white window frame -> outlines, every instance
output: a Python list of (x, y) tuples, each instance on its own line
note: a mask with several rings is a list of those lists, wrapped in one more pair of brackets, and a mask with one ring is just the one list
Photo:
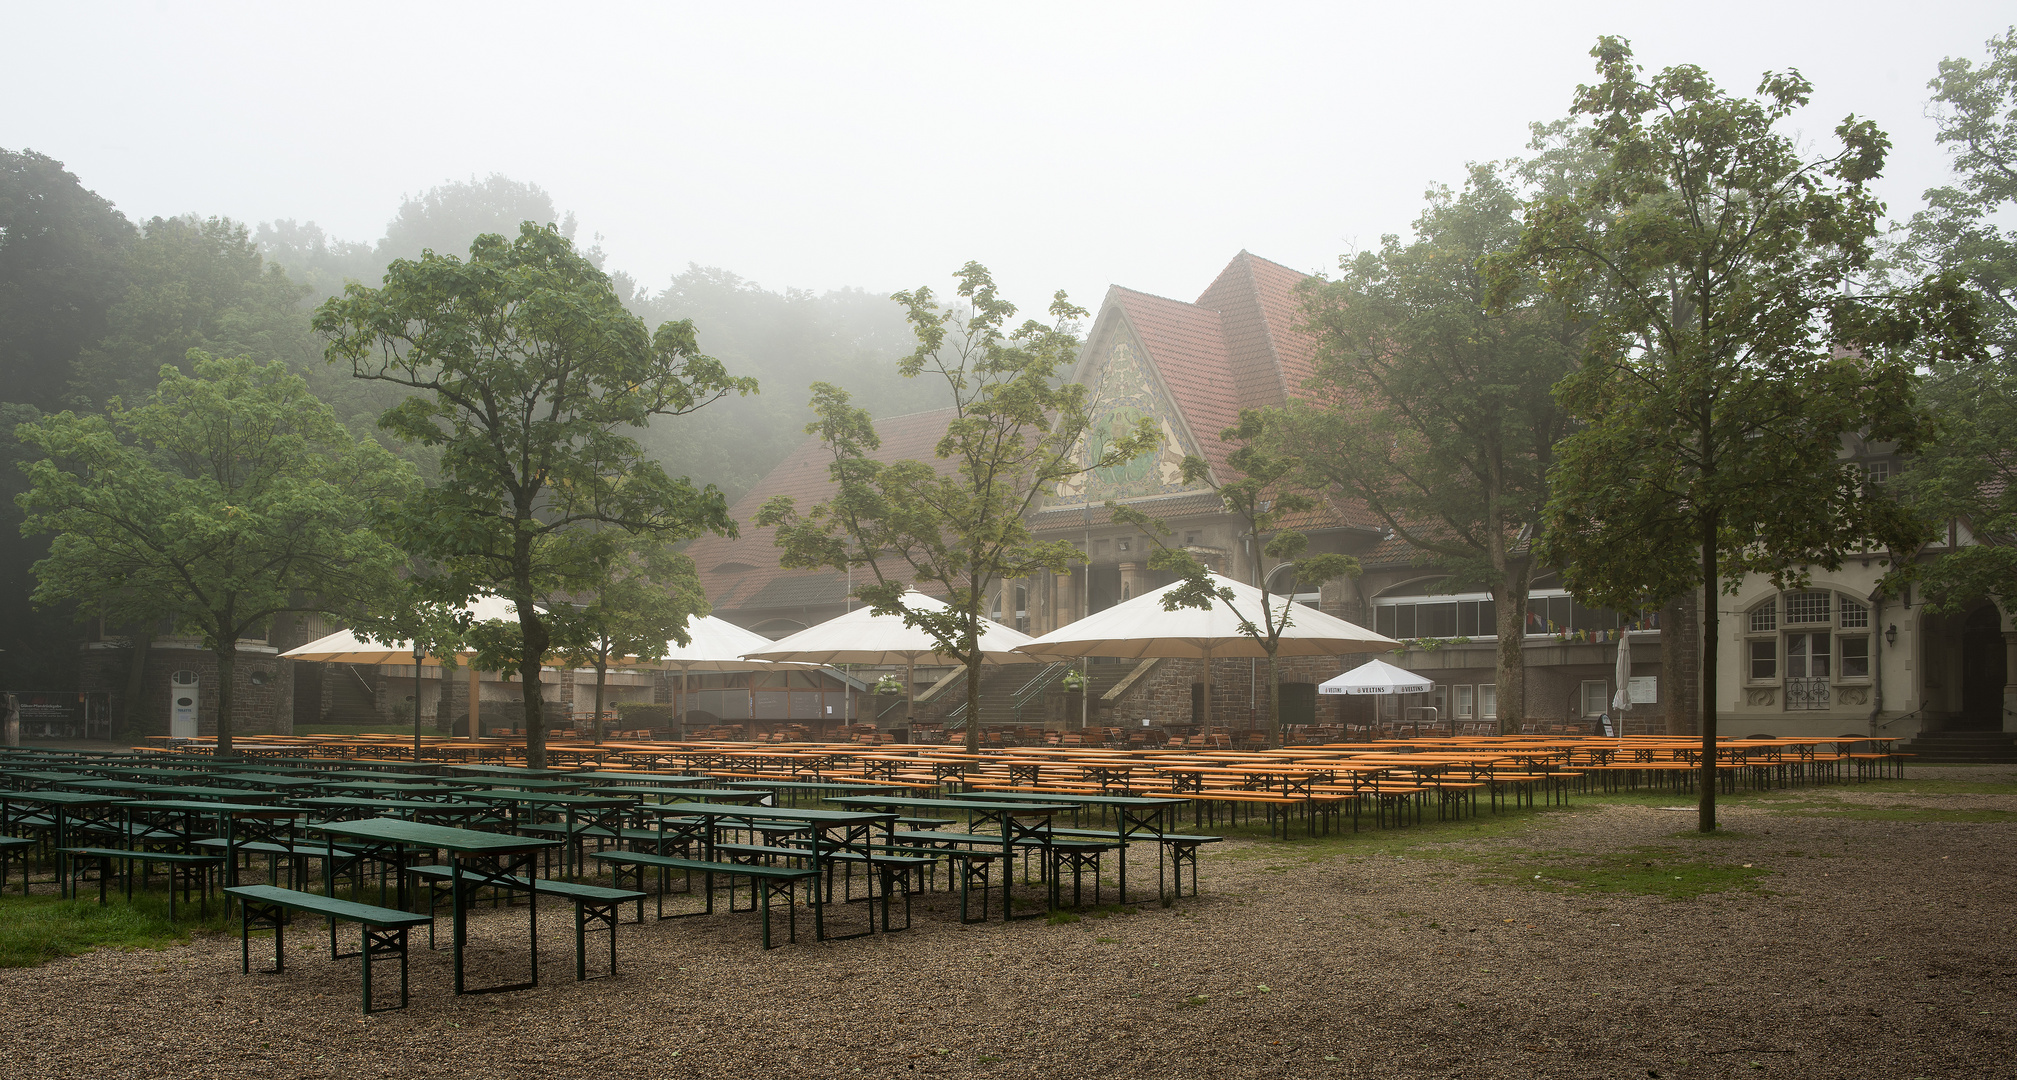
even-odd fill
[(1496, 720), (1498, 715), (1496, 705), (1496, 684), (1478, 684), (1478, 703), (1479, 719), (1486, 720)]
[(1453, 710), (1455, 718), (1459, 720), (1469, 720), (1474, 719), (1474, 688), (1470, 685), (1459, 684), (1453, 687)]
[[(1581, 680), (1579, 698), (1582, 717), (1594, 717), (1608, 711), (1608, 704), (1610, 695), (1608, 680)], [(1596, 711), (1591, 711), (1593, 687), (1598, 705)]]

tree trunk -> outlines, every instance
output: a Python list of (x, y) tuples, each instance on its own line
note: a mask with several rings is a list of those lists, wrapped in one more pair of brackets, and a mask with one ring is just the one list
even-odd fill
[(1498, 730), (1501, 735), (1518, 735), (1524, 723), (1525, 685), (1524, 639), (1532, 569), (1530, 560), (1516, 570), (1507, 569), (1493, 589), (1497, 640), (1495, 671)]
[(606, 651), (598, 660), (596, 670), (597, 676), (595, 690), (595, 700), (592, 724), (593, 742), (599, 746), (603, 740), (603, 715), (607, 661)]
[(154, 635), (150, 630), (133, 634), (130, 639), (132, 652), (118, 723), (118, 737), (131, 739), (135, 733), (135, 720), (140, 708), (141, 697), (144, 692), (145, 667)]
[(218, 672), (218, 686), (217, 729), (215, 756), (221, 758), (237, 756), (232, 741), (232, 694), (235, 669), (236, 637), (232, 635), (215, 649)]
[(981, 657), (977, 642), (966, 666), (966, 684), (967, 722), (964, 746), (968, 752), (977, 752), (979, 748), (979, 701)]
[(1719, 514), (1711, 510), (1704, 512), (1700, 537), (1703, 581), (1701, 699), (1699, 703), (1701, 719), (1702, 755), (1699, 780), (1699, 830), (1705, 834), (1716, 829), (1715, 809), (1717, 774), (1717, 671), (1719, 624), (1717, 545), (1719, 528)]
[(542, 662), (550, 642), (550, 635), (529, 600), (520, 600), (519, 606), (522, 640), (522, 649), (519, 666), (523, 692), (527, 764), (530, 768), (544, 768), (546, 764), (546, 735), (544, 727), (541, 676)]
[(1280, 718), (1279, 675), (1276, 655), (1271, 651), (1267, 657), (1267, 676), (1269, 688), (1269, 719), (1267, 732), (1269, 748), (1280, 748), (1283, 744), (1282, 730)]

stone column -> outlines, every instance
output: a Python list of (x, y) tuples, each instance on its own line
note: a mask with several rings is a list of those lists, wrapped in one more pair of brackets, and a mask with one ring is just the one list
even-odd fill
[(1146, 591), (1146, 579), (1144, 563), (1124, 562), (1118, 565), (1122, 588), (1122, 601), (1131, 600)]

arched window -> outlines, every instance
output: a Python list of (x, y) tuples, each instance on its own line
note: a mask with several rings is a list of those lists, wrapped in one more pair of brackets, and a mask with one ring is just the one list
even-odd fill
[(1778, 684), (1784, 690), (1784, 707), (1789, 711), (1827, 710), (1834, 705), (1834, 689), (1841, 684), (1867, 682), (1872, 674), (1869, 607), (1859, 597), (1820, 588), (1778, 593), (1753, 605), (1744, 615), (1746, 679), (1752, 685)]

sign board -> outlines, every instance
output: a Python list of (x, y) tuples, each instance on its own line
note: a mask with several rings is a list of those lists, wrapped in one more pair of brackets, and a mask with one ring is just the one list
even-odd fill
[(1658, 676), (1636, 676), (1629, 679), (1627, 685), (1628, 699), (1633, 705), (1646, 704), (1654, 704), (1658, 702), (1657, 688)]

